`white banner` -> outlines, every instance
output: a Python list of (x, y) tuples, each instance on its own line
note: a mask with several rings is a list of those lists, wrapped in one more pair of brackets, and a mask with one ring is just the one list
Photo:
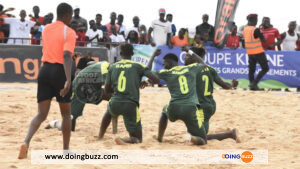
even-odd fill
[(31, 163), (34, 164), (268, 164), (268, 150), (73, 150), (69, 151), (55, 150), (31, 150)]

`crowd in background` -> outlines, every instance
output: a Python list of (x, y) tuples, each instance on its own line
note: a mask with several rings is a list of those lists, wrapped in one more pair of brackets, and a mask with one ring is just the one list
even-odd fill
[[(177, 29), (173, 22), (173, 15), (166, 13), (165, 9), (159, 9), (159, 19), (153, 20), (148, 30), (146, 25), (140, 24), (140, 19), (137, 15), (132, 18), (132, 25), (123, 25), (124, 15), (111, 12), (110, 17), (110, 22), (106, 24), (102, 24), (102, 14), (96, 14), (94, 19), (88, 21), (80, 15), (80, 8), (75, 6), (72, 20), (69, 26), (76, 32), (77, 38), (77, 46), (82, 46), (93, 47), (102, 46), (108, 43), (117, 43), (111, 46), (111, 50), (117, 50), (116, 46), (119, 43), (142, 44), (161, 45), (167, 45), (171, 48), (174, 46), (191, 46), (202, 47), (213, 46), (214, 32), (214, 27), (209, 22), (209, 17), (206, 13), (202, 17), (203, 22), (194, 28), (183, 28)], [(26, 19), (27, 15), (26, 10), (21, 10), (18, 17), (9, 14), (14, 8), (5, 9), (0, 3), (0, 43), (15, 44), (25, 44), (40, 45), (41, 41), (43, 28), (48, 24), (53, 22), (54, 16), (52, 12), (44, 16), (39, 16), (40, 10), (38, 6), (33, 6), (33, 15), (29, 14), (29, 20)], [(287, 31), (281, 33), (272, 25), (270, 17), (264, 17), (259, 27), (266, 40), (262, 45), (265, 50), (280, 50), (289, 51), (300, 50), (300, 38), (296, 21), (289, 22)], [(225, 47), (235, 49), (244, 47), (243, 38), (243, 30), (246, 25), (239, 27), (232, 22)]]

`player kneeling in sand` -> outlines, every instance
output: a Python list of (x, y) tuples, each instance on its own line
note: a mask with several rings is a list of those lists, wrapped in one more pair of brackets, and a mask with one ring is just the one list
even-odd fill
[[(220, 86), (224, 89), (230, 89), (234, 88), (238, 86), (238, 82), (234, 79), (233, 79), (231, 84), (223, 81), (219, 76), (215, 69), (212, 67), (207, 65), (207, 67), (203, 69), (197, 74), (196, 83), (197, 92), (198, 100), (200, 104), (200, 108), (199, 110), (204, 113), (204, 126), (206, 133), (207, 134), (209, 129), (209, 121), (213, 114), (215, 113), (216, 109), (216, 103), (214, 99), (213, 98), (213, 91), (214, 87), (213, 86), (214, 82)], [(199, 62), (194, 55), (196, 54), (202, 58), (202, 60), (205, 55), (205, 50), (201, 48), (197, 48), (193, 47), (189, 50), (183, 46), (182, 50), (187, 52), (187, 55), (185, 57), (185, 65), (191, 65), (195, 63), (199, 63)], [(207, 139), (208, 140), (216, 139), (220, 141), (224, 139), (231, 138), (239, 142), (239, 140), (237, 136), (237, 131), (238, 130), (234, 129), (228, 132), (216, 134), (211, 134), (207, 135)], [(160, 119), (163, 120), (165, 119)]]
[[(108, 93), (113, 93), (113, 94), (109, 103), (107, 111), (104, 115), (102, 121), (99, 134), (99, 139), (101, 140), (105, 134), (106, 130), (110, 123), (112, 117), (116, 118), (120, 115), (123, 115), (125, 126), (129, 134), (130, 138), (116, 138), (115, 140), (117, 144), (134, 143), (142, 143), (142, 130), (141, 119), (139, 111), (139, 88), (141, 84), (141, 80), (143, 76), (147, 77), (154, 83), (159, 83), (159, 78), (152, 74), (149, 68), (139, 63), (130, 60), (133, 54), (133, 46), (129, 44), (125, 44), (120, 46), (121, 50), (120, 53), (122, 60), (111, 65), (109, 69), (105, 85), (105, 92)], [(153, 55), (158, 55), (161, 53), (157, 50)]]
[[(105, 82), (108, 71), (109, 63), (105, 61), (101, 62), (96, 62), (92, 64), (80, 71), (72, 83), (72, 88), (73, 92), (71, 105), (72, 125), (72, 131), (75, 131), (76, 121), (78, 117), (82, 115), (83, 110), (86, 103), (98, 105), (103, 100), (109, 100), (111, 96), (110, 94), (106, 94), (102, 88)], [(53, 128), (55, 127), (61, 130), (61, 123), (57, 120), (52, 120), (45, 129)]]
[[(196, 78), (197, 74), (201, 72), (206, 66), (200, 57), (196, 57), (202, 64), (195, 63), (188, 66), (178, 66), (178, 58), (174, 53), (169, 53), (164, 56), (164, 69), (156, 73), (160, 78), (166, 81), (169, 91), (171, 95), (171, 99), (169, 103), (165, 108), (166, 111), (163, 112), (159, 123), (159, 130), (158, 141), (162, 143), (164, 132), (167, 126), (167, 122), (168, 118), (171, 122), (175, 122), (177, 120), (182, 120), (185, 124), (189, 133), (192, 135), (192, 142), (197, 145), (203, 145), (207, 143), (206, 132), (203, 124), (204, 118), (204, 114), (198, 108), (199, 104), (197, 96), (196, 87)], [(154, 59), (152, 56), (149, 63), (151, 66)]]

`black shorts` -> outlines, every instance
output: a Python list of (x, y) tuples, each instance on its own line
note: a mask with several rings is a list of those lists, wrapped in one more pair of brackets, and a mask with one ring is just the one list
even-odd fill
[(45, 62), (43, 66), (41, 68), (39, 72), (38, 79), (38, 80), (37, 101), (40, 102), (46, 100), (52, 99), (55, 96), (57, 101), (63, 103), (67, 103), (71, 102), (71, 97), (72, 93), (71, 86), (70, 90), (65, 97), (61, 97), (60, 94), (60, 90), (64, 88), (64, 85), (66, 81), (66, 78), (63, 65), (61, 64), (56, 63), (54, 64)]

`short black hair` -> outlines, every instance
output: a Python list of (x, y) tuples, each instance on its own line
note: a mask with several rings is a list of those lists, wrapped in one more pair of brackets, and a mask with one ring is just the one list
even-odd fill
[(100, 16), (101, 17), (103, 16), (100, 14), (96, 14), (96, 17)]
[(121, 52), (124, 56), (125, 57), (130, 57), (133, 53), (133, 49), (134, 49), (132, 45), (130, 44), (123, 44), (120, 46)]
[(72, 6), (66, 3), (60, 3), (57, 8), (57, 17), (59, 18), (63, 17), (68, 14), (72, 14), (73, 13), (73, 9)]
[(3, 11), (4, 6), (1, 4), (0, 5), (0, 11)]
[(163, 59), (168, 59), (178, 62), (178, 58), (177, 55), (176, 55), (173, 53), (167, 53), (164, 57)]
[(124, 15), (123, 14), (119, 14), (118, 17), (120, 17), (124, 18)]
[(167, 14), (166, 16), (168, 17), (169, 16), (174, 16), (171, 14)]
[(202, 58), (204, 57), (206, 52), (204, 48), (195, 47), (191, 47), (190, 50), (191, 50), (195, 53)]

